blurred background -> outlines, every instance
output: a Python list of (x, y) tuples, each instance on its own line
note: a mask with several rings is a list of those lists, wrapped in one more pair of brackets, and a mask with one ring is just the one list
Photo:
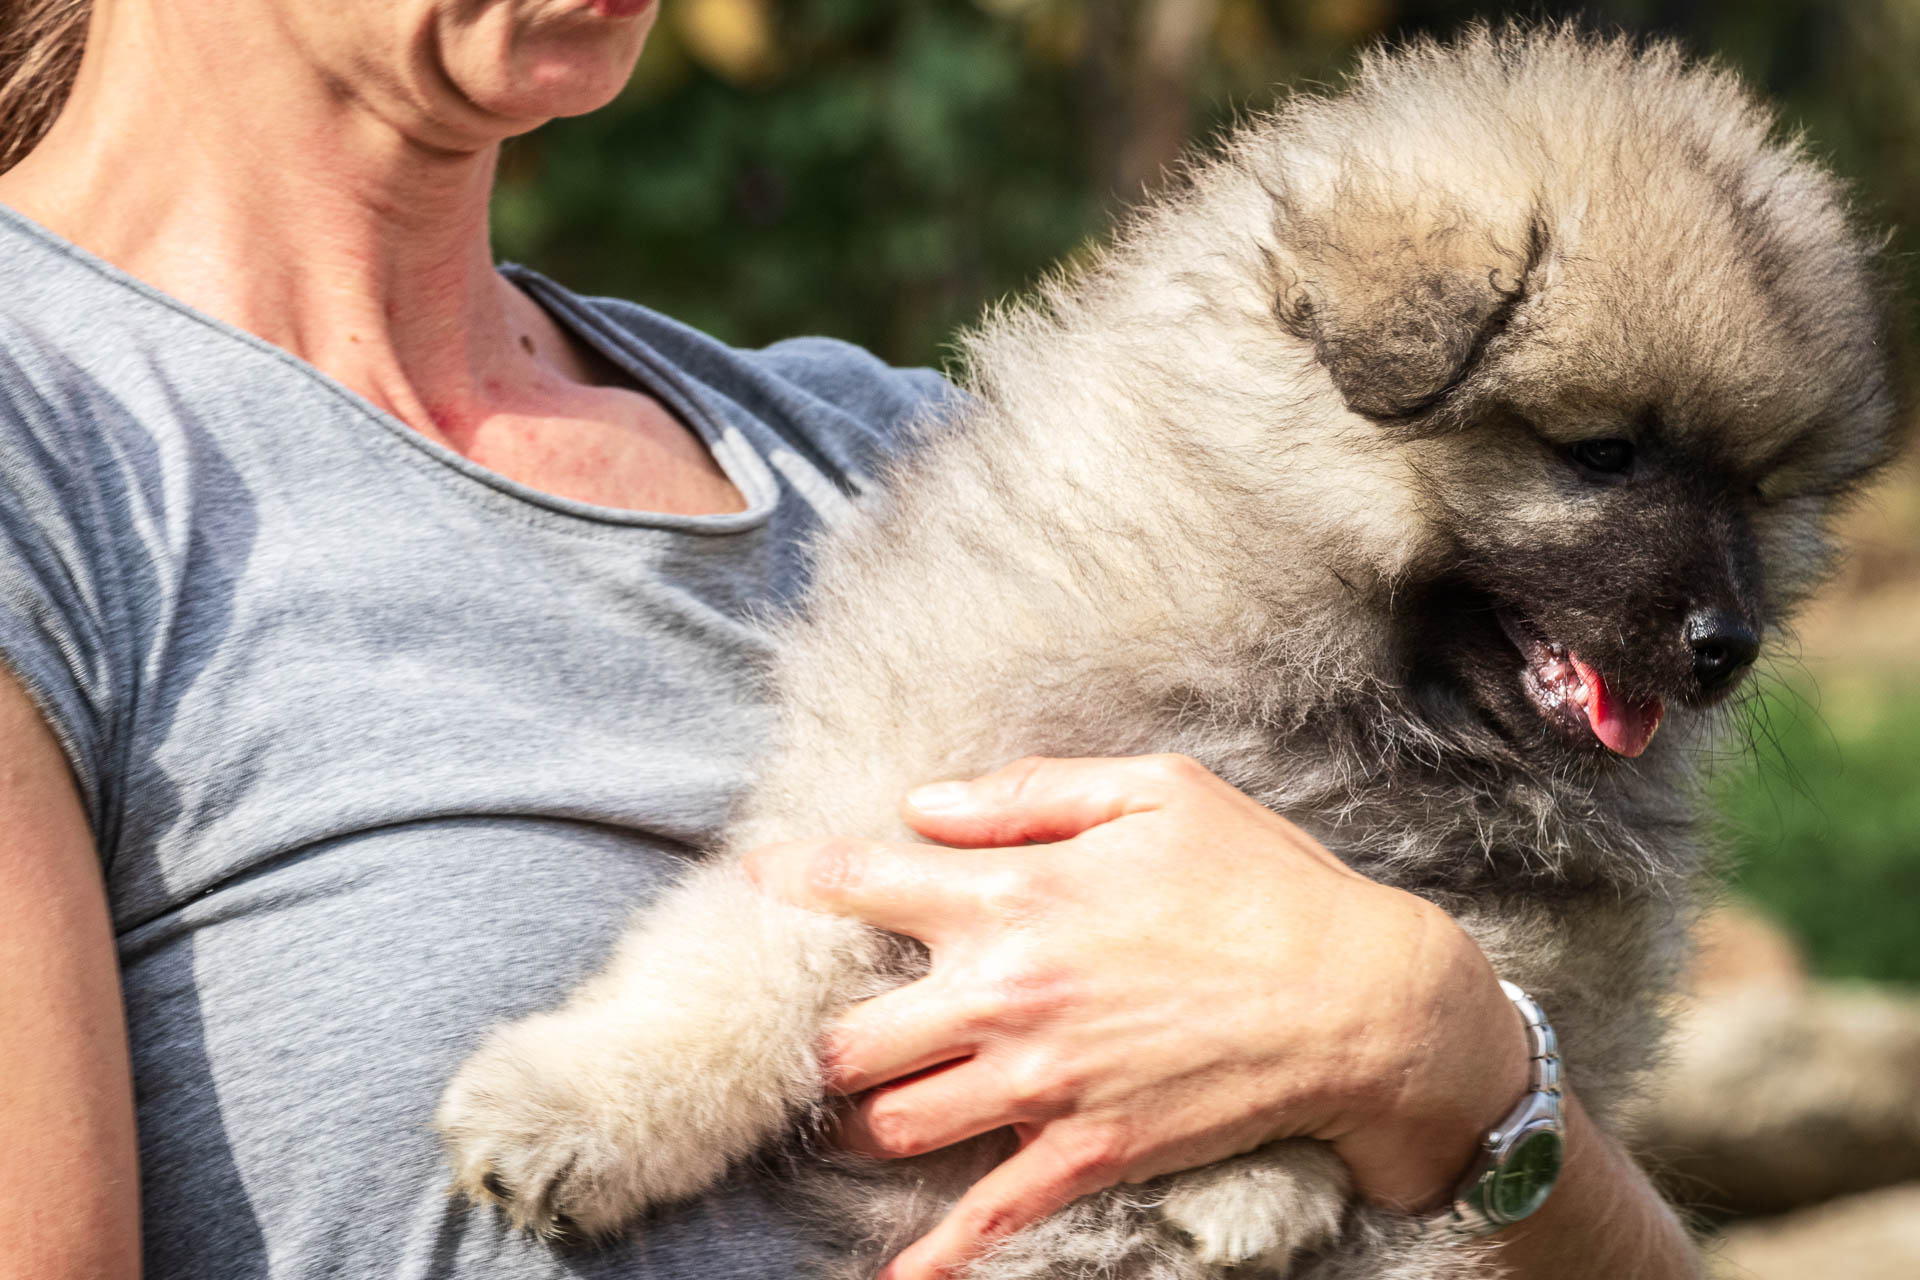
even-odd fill
[[(1664, 35), (1740, 69), (1854, 186), (1863, 218), (1889, 229), (1889, 261), (1910, 308), (1920, 279), (1920, 0), (1644, 0), (1515, 6), (1412, 0), (669, 0), (636, 80), (611, 109), (522, 138), (508, 149), (496, 212), (498, 250), (586, 291), (632, 297), (739, 344), (819, 332), (856, 341), (897, 363), (942, 363), (954, 329), (1098, 235), (1114, 211), (1150, 188), (1181, 151), (1293, 87), (1336, 84), (1359, 46), (1498, 16), (1582, 16), (1590, 26)], [(1711, 925), (1664, 1093), (1642, 1126), (1642, 1154), (1724, 1238), (1715, 1264), (1727, 1275), (1858, 1280), (1920, 1277), (1920, 478), (1909, 459), (1849, 519), (1853, 553), (1843, 576), (1765, 671), (1765, 694), (1750, 704), (1751, 749), (1728, 756), (1716, 779), (1736, 894)], [(1916, 307), (1901, 322), (1913, 346)]]

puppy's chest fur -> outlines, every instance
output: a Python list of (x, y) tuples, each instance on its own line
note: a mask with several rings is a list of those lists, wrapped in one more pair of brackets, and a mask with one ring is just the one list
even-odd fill
[[(1683, 726), (1636, 773), (1574, 777), (1529, 768), (1470, 714), (1443, 701), (1439, 715), (1408, 684), (1391, 613), (1332, 585), (1318, 549), (1305, 535), (1254, 548), (1243, 533), (1224, 554), (1206, 542), (1221, 526), (1199, 515), (1175, 522), (1112, 505), (1105, 530), (1084, 517), (1069, 537), (1032, 526), (1083, 499), (1041, 465), (1020, 477), (1018, 499), (907, 472), (900, 481), (911, 498), (882, 505), (828, 544), (810, 616), (792, 629), (776, 678), (784, 720), (781, 746), (728, 834), (732, 849), (819, 830), (906, 839), (890, 799), (927, 780), (985, 772), (1022, 755), (1100, 756), (1172, 751), (1190, 756), (1314, 836), (1362, 874), (1432, 899), (1463, 924), (1498, 970), (1551, 1008), (1583, 1100), (1604, 1123), (1650, 1063), (1705, 855), (1692, 763), (1703, 727)], [(992, 421), (944, 442), (924, 464), (940, 477), (968, 473), (996, 443)], [(1144, 440), (1120, 449), (1148, 486), (1165, 487), (1178, 468)], [(1165, 567), (1119, 600), (1101, 590), (1145, 564)], [(881, 981), (917, 976), (917, 954), (901, 951)], [(937, 599), (912, 583), (944, 586)]]
[[(886, 837), (904, 835), (891, 810), (863, 802), (868, 785), (894, 795), (901, 784), (985, 770), (1025, 752), (1092, 755), (1171, 751), (1190, 755), (1310, 832), (1357, 871), (1437, 901), (1476, 939), (1495, 968), (1552, 1009), (1569, 1075), (1596, 1121), (1612, 1129), (1658, 1049), (1663, 1005), (1680, 958), (1700, 849), (1688, 778), (1651, 776), (1624, 790), (1527, 773), (1426, 722), (1389, 672), (1368, 669), (1362, 651), (1315, 647), (1321, 665), (1272, 663), (1274, 647), (1220, 643), (1209, 661), (1200, 631), (1234, 632), (1246, 618), (1183, 616), (1172, 637), (1164, 627), (1107, 630), (1095, 619), (1059, 622), (1083, 647), (1042, 652), (984, 621), (955, 631), (972, 677), (925, 662), (925, 649), (887, 651), (905, 638), (893, 633), (858, 645), (835, 621), (852, 616), (830, 607), (801, 628), (783, 662), (787, 738), (734, 830), (738, 848), (821, 821)], [(868, 1276), (889, 1253), (931, 1226), (956, 1196), (1007, 1152), (992, 1136), (943, 1153), (881, 1167), (827, 1163), (816, 1150), (789, 1167), (789, 1176), (845, 1253), (843, 1277)], [(1076, 1274), (1075, 1265), (1111, 1265), (1118, 1277), (1215, 1277), (1215, 1269), (1141, 1260), (1164, 1247), (1127, 1238), (1157, 1212), (1124, 1211), (1100, 1199), (1021, 1237), (1016, 1249), (975, 1270), (981, 1280)], [(1363, 1216), (1346, 1227), (1346, 1246), (1298, 1272), (1303, 1276), (1362, 1274), (1429, 1278), (1480, 1275), (1463, 1254), (1400, 1238)], [(828, 566), (827, 594), (842, 601), (875, 568), (909, 559), (914, 538), (882, 518), (871, 530), (851, 532)], [(895, 942), (871, 952), (865, 981), (840, 993), (854, 999), (920, 976), (925, 958), (916, 946)], [(1285, 1204), (1256, 1199), (1243, 1213), (1252, 1222), (1289, 1212)], [(815, 796), (816, 814), (794, 822), (800, 796)], [(853, 669), (815, 662), (827, 650), (842, 652)], [(864, 546), (886, 547), (885, 555), (863, 560)]]
[[(1491, 747), (1469, 727), (1426, 722), (1377, 639), (1386, 624), (1345, 607), (1302, 628), (1232, 610), (1211, 616), (1134, 608), (1106, 609), (1088, 592), (1048, 590), (1056, 635), (1077, 637), (1075, 645), (1038, 644), (976, 608), (937, 633), (857, 635), (841, 628), (868, 608), (843, 609), (924, 552), (946, 567), (921, 581), (965, 581), (964, 560), (1004, 567), (1025, 553), (995, 540), (1020, 524), (1018, 514), (990, 522), (964, 555), (915, 533), (942, 524), (917, 503), (906, 529), (895, 510), (848, 534), (824, 565), (823, 609), (800, 627), (781, 665), (786, 739), (733, 833), (738, 847), (820, 823), (887, 836), (903, 835), (889, 806), (869, 803), (912, 782), (988, 769), (1022, 752), (1093, 755), (1166, 750), (1186, 753), (1305, 828), (1358, 871), (1435, 900), (1470, 932), (1496, 969), (1552, 1008), (1569, 1072), (1592, 1116), (1611, 1129), (1653, 1057), (1681, 944), (1698, 849), (1688, 778), (1652, 776), (1623, 791), (1533, 774), (1475, 751)], [(1329, 1202), (1256, 1195), (1244, 1206), (1181, 1207), (1194, 1182), (1145, 1189), (1143, 1211), (1101, 1196), (1027, 1233), (975, 1273), (979, 1280), (1096, 1273), (1170, 1280), (1227, 1274), (1168, 1247), (1159, 1220), (1195, 1223), (1286, 1224), (1306, 1246), (1327, 1238), (1307, 1224)], [(847, 1278), (870, 1275), (892, 1251), (931, 1227), (948, 1205), (1007, 1152), (994, 1136), (912, 1161), (865, 1167), (811, 1152), (789, 1166), (788, 1178), (831, 1231)], [(1392, 1235), (1397, 1226), (1362, 1214), (1344, 1227), (1346, 1245), (1296, 1270), (1302, 1276), (1465, 1277), (1481, 1274), (1466, 1253)], [(865, 983), (840, 994), (859, 997), (921, 975), (924, 954), (900, 942), (873, 951)], [(1218, 1166), (1222, 1188), (1286, 1169), (1284, 1182), (1312, 1186), (1299, 1168), (1304, 1149), (1265, 1169)], [(1174, 558), (1192, 553), (1134, 542), (1124, 555)], [(1071, 549), (1083, 572), (1104, 553), (1097, 541)], [(1362, 642), (1337, 643), (1350, 627)]]

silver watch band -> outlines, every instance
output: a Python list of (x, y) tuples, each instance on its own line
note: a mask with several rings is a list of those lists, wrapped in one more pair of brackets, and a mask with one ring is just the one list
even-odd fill
[(1558, 1172), (1564, 1139), (1564, 1118), (1560, 1060), (1556, 1035), (1538, 1003), (1513, 983), (1501, 980), (1501, 988), (1522, 1016), (1529, 1044), (1529, 1091), (1497, 1127), (1489, 1132), (1447, 1206), (1424, 1221), (1427, 1231), (1437, 1234), (1471, 1237), (1490, 1235), (1531, 1214), (1544, 1202)]

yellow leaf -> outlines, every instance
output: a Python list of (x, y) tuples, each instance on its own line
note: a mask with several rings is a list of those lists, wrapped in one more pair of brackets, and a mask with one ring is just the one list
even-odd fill
[(774, 35), (770, 7), (765, 0), (678, 0), (664, 11), (673, 17), (680, 35), (693, 59), (715, 74), (735, 84), (754, 84), (766, 81), (780, 71), (780, 58)]

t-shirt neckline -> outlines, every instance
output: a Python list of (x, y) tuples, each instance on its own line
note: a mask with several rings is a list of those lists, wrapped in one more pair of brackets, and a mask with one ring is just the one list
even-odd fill
[(490, 470), (426, 436), (322, 370), (290, 352), (187, 303), (112, 264), (11, 207), (0, 202), (0, 223), (118, 288), (179, 314), (223, 339), (273, 359), (377, 427), (470, 481), (527, 504), (573, 519), (697, 534), (733, 534), (766, 525), (778, 505), (779, 487), (769, 466), (741, 429), (727, 425), (678, 371), (639, 337), (605, 320), (584, 299), (527, 267), (505, 262), (497, 267), (563, 327), (612, 362), (692, 429), (748, 504), (742, 512), (688, 515), (604, 506), (554, 494)]

